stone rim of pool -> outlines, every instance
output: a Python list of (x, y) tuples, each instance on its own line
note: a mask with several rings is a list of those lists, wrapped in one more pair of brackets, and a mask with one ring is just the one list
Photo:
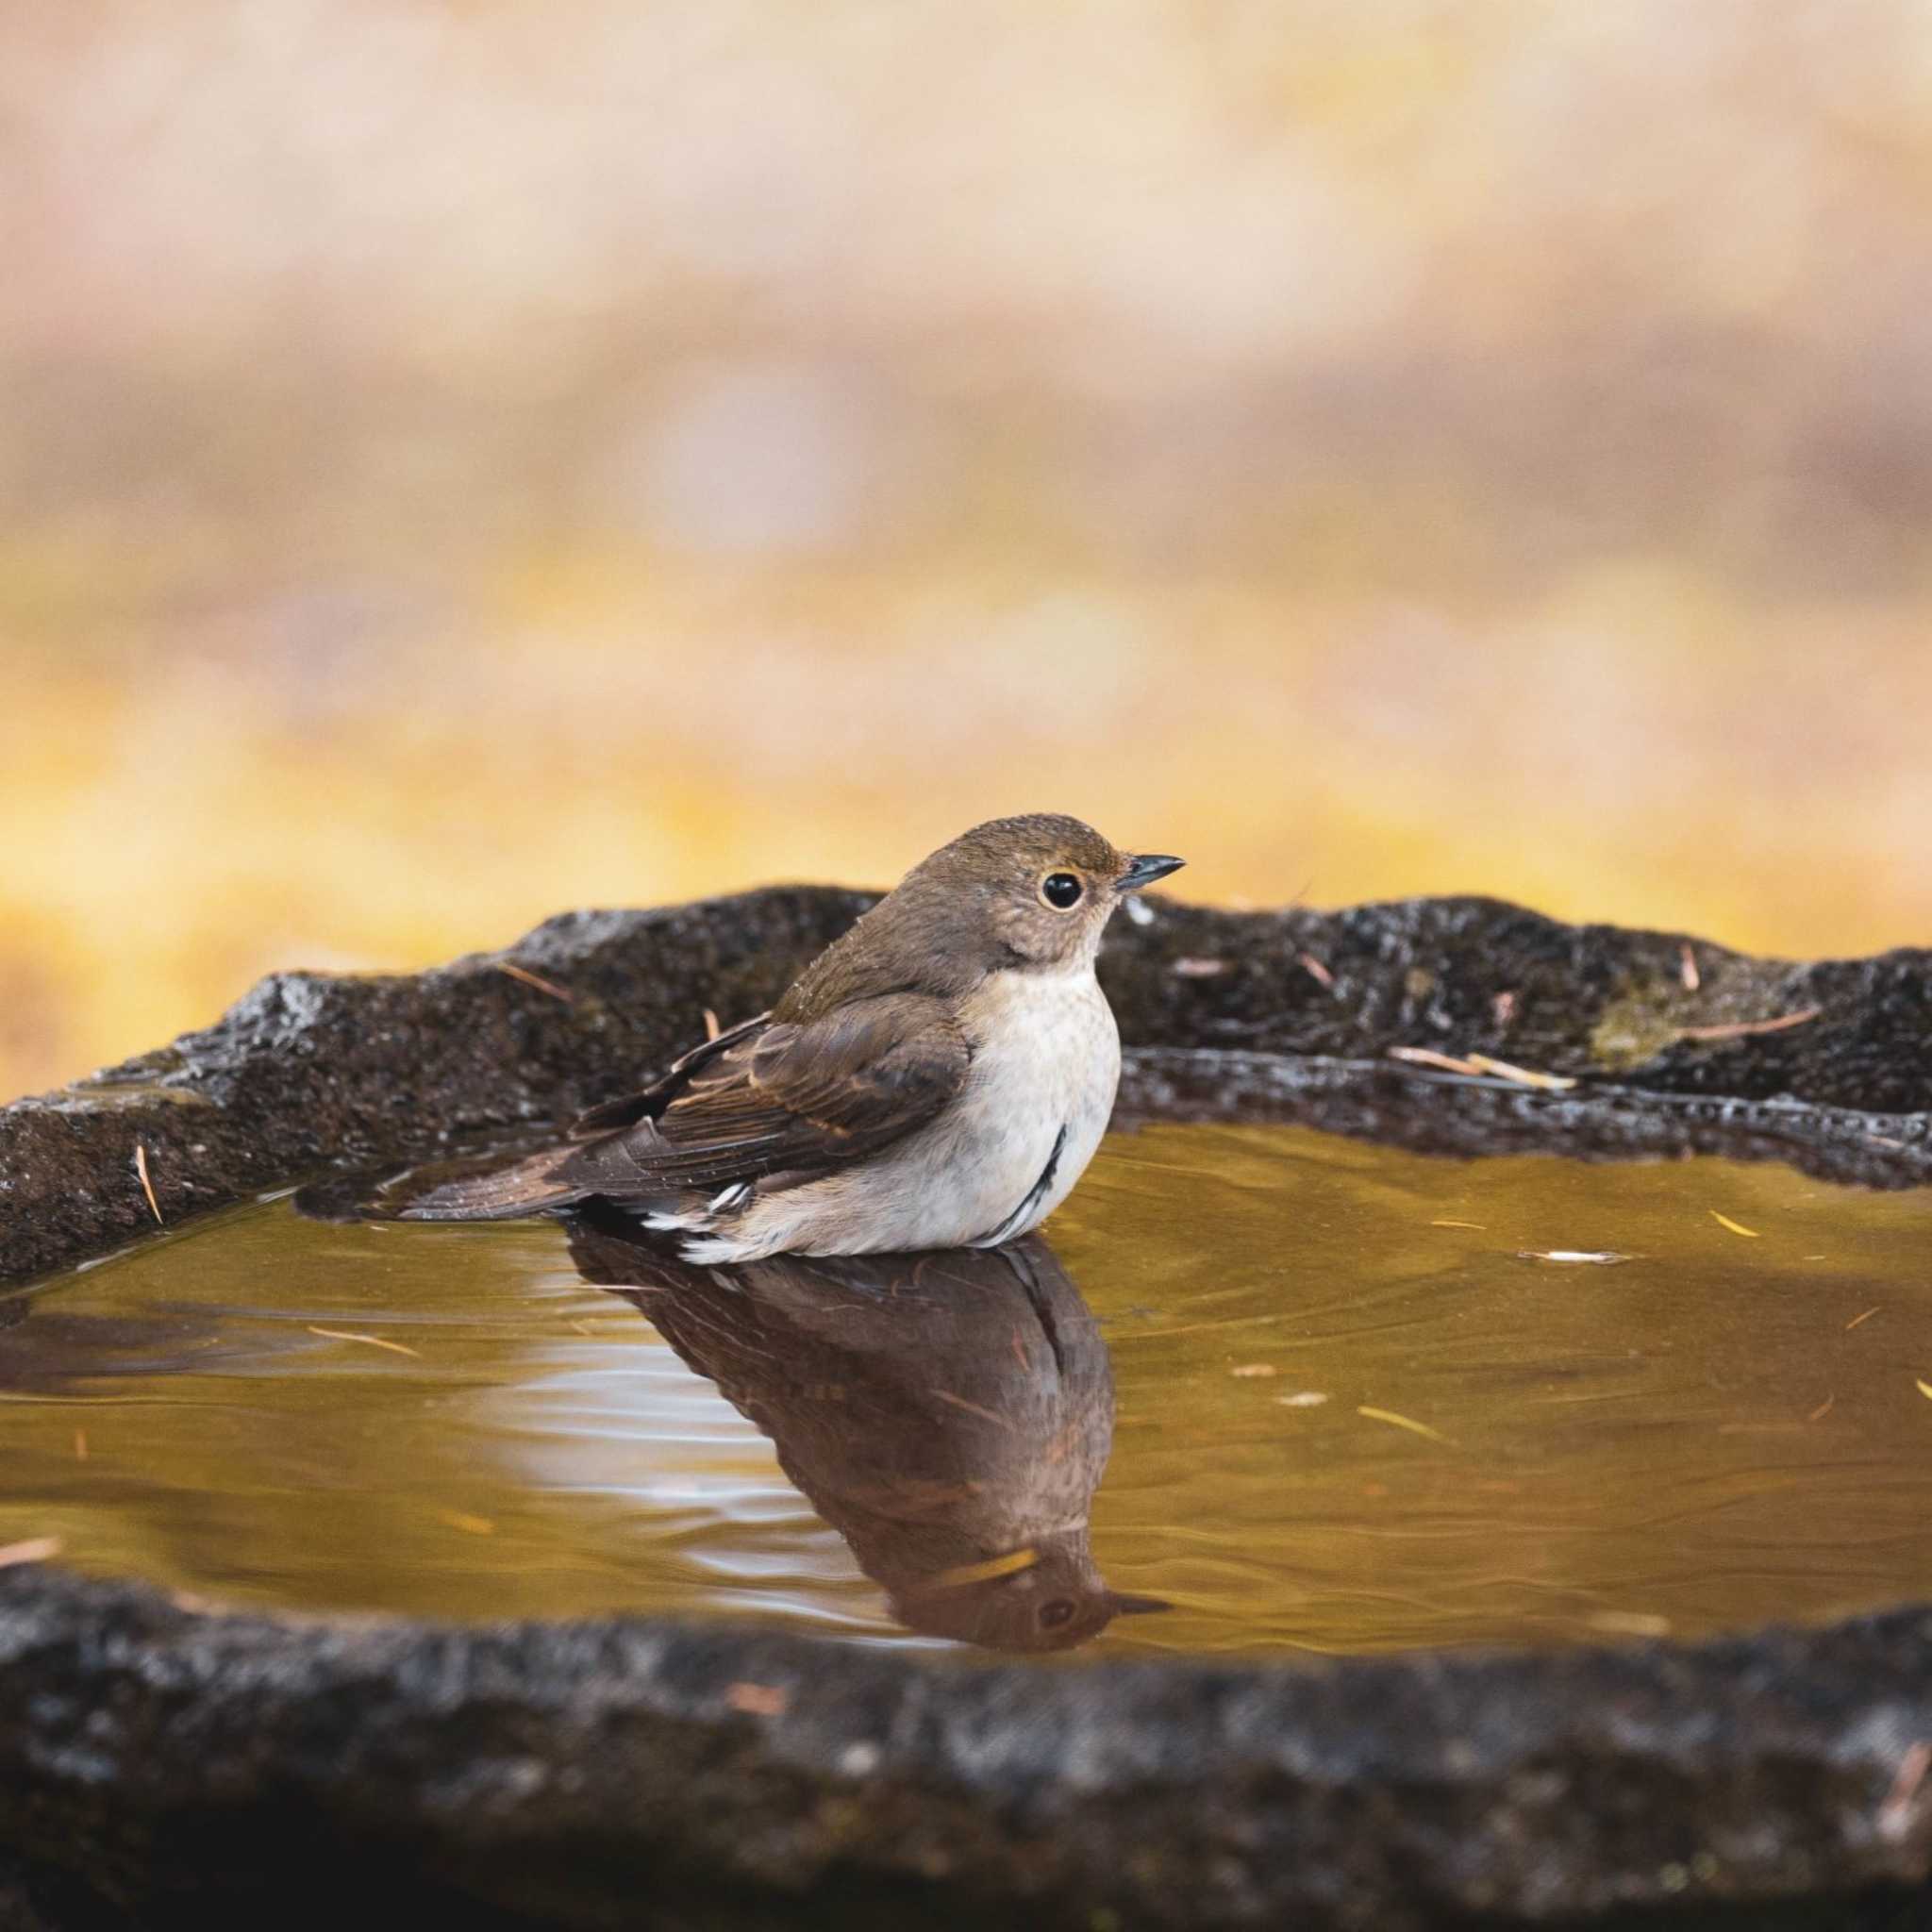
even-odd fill
[[(784, 1924), (836, 1908), (845, 1920), (1173, 1926), (1537, 1922), (1613, 1908), (1645, 1917), (1690, 1903), (1880, 1909), (1932, 1870), (1932, 1606), (1705, 1641), (1292, 1662), (1094, 1661), (1060, 1669), (874, 1651), (740, 1624), (639, 1618), (467, 1629), (380, 1619), (242, 1616), (27, 1561), (0, 1571), (0, 1902), (57, 1926), (114, 1907), (140, 1920), (190, 1905), (203, 1921), (286, 1901), (292, 1872), (314, 1917), (357, 1900), (492, 1909), (504, 1924), (708, 1923)], [(1932, 954), (1808, 963), (1754, 959), (1685, 936), (1562, 924), (1489, 899), (1440, 899), (1321, 911), (1223, 912), (1156, 899), (1142, 923), (1117, 922), (1101, 966), (1130, 1049), (1123, 1108), (1152, 1116), (1290, 1119), (1450, 1154), (1549, 1148), (1597, 1158), (1698, 1152), (1778, 1159), (1826, 1177), (1899, 1188), (1932, 1179)], [(70, 1089), (0, 1110), (0, 1283), (24, 1281), (335, 1163), (402, 1162), (512, 1133), (605, 1096), (705, 1024), (757, 1009), (870, 899), (827, 888), (785, 888), (663, 911), (565, 914), (507, 951), (393, 978), (281, 974), (254, 989), (218, 1025)]]

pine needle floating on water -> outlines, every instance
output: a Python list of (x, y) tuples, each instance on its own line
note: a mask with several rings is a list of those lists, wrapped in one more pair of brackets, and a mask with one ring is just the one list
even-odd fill
[(438, 1512), (440, 1520), (449, 1526), (467, 1534), (484, 1536), (494, 1535), (496, 1528), (494, 1522), (488, 1518), (460, 1511), (445, 1510)]
[(1632, 1611), (1605, 1610), (1591, 1614), (1587, 1620), (1591, 1627), (1606, 1634), (1645, 1638), (1668, 1636), (1673, 1626), (1670, 1618), (1658, 1614)]
[(89, 1445), (87, 1434), (84, 1429), (76, 1429), (74, 1433), (74, 1448), (75, 1459), (79, 1462), (86, 1462), (89, 1458)]
[(1428, 1424), (1396, 1412), (1371, 1406), (1357, 1406), (1357, 1413), (1363, 1418), (1381, 1422), (1412, 1433), (1444, 1446), (1457, 1447), (1453, 1441)]
[(0, 1569), (50, 1560), (58, 1555), (62, 1547), (61, 1540), (55, 1537), (42, 1537), (19, 1541), (0, 1547)]
[(1552, 1250), (1548, 1251), (1519, 1251), (1517, 1257), (1570, 1265), (1587, 1265), (1608, 1266), (1626, 1262), (1634, 1258), (1630, 1255), (1615, 1251)]
[(1032, 1567), (1040, 1560), (1037, 1549), (1028, 1546), (979, 1562), (956, 1566), (939, 1572), (929, 1579), (929, 1588), (952, 1589), (1009, 1575)]
[(1822, 1421), (1831, 1410), (1835, 1405), (1835, 1392), (1827, 1396), (1824, 1402), (1812, 1410), (1807, 1417), (1807, 1423), (1816, 1423)]
[(1915, 1378), (1916, 1386), (1921, 1393), (1925, 1396), (1928, 1400), (1932, 1400), (1932, 1385), (1923, 1379)]
[(1712, 1218), (1727, 1230), (1738, 1236), (1752, 1239), (1761, 1239), (1760, 1233), (1746, 1226), (1717, 1210), (1711, 1209)]
[(1486, 1229), (1486, 1224), (1466, 1220), (1447, 1218), (1440, 1218), (1430, 1221), (1430, 1226), (1482, 1231)]
[(1278, 1372), (1274, 1365), (1267, 1363), (1249, 1363), (1230, 1367), (1229, 1374), (1233, 1378), (1245, 1378), (1274, 1377)]
[(1856, 1316), (1844, 1324), (1844, 1332), (1848, 1333), (1861, 1325), (1881, 1311), (1882, 1305), (1876, 1305)]
[(371, 1335), (308, 1324), (308, 1332), (319, 1337), (367, 1345), (420, 1359), (420, 1352), (404, 1344)]
[(134, 1161), (141, 1186), (157, 1225), (165, 1225), (151, 1179), (145, 1144), (137, 1140), (134, 1150)]
[(494, 966), (498, 972), (566, 1004), (574, 1004), (575, 994), (565, 988), (525, 968), (508, 961), (496, 961)]

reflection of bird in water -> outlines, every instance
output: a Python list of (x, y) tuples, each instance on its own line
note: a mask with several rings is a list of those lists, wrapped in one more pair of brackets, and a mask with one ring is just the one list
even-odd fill
[(886, 1589), (894, 1615), (916, 1630), (1005, 1650), (1066, 1649), (1093, 1639), (1115, 1616), (1166, 1606), (1111, 1592), (1095, 1569), (1089, 1542), (1090, 1504), (1110, 1450), (1114, 1398), (1109, 1359), (1092, 1314), (1045, 1242), (1036, 1236), (1002, 1248), (844, 1257), (775, 1257), (726, 1270), (691, 1266), (622, 1213), (590, 1208), (568, 1222), (573, 1257), (587, 1281), (625, 1291), (680, 1356), (774, 1442), (783, 1471), (850, 1546), (861, 1568)]

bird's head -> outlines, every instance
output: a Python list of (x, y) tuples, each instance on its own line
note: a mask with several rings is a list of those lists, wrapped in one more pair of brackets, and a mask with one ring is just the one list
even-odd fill
[(1084, 822), (1060, 814), (1036, 814), (987, 822), (959, 836), (915, 867), (892, 896), (920, 906), (943, 904), (976, 925), (989, 955), (986, 964), (1051, 971), (1091, 962), (1108, 919), (1124, 898), (1177, 870), (1185, 861), (1173, 856), (1124, 854)]

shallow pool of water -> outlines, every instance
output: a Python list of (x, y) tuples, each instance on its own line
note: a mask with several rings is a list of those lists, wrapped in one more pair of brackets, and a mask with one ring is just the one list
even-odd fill
[(613, 1611), (745, 1614), (869, 1641), (1263, 1654), (1707, 1632), (1932, 1595), (1932, 1194), (1853, 1192), (1767, 1164), (1579, 1165), (1543, 1157), (1450, 1162), (1289, 1128), (1156, 1126), (1112, 1139), (1046, 1235), (1013, 1253), (692, 1271), (608, 1226), (318, 1224), (277, 1199), (207, 1220), (0, 1305), (0, 1541), (58, 1537), (67, 1562), (232, 1603), (488, 1618)]

